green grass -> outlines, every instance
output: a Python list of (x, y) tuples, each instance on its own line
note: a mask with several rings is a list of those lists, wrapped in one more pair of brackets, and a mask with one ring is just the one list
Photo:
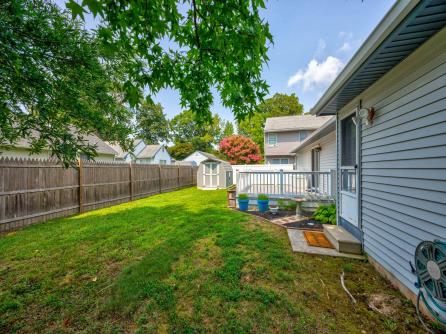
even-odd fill
[[(367, 295), (380, 291), (402, 298), (367, 262), (292, 253), (285, 230), (226, 208), (224, 191), (201, 191), (190, 188), (79, 215), (36, 225), (0, 236), (0, 332), (37, 333), (246, 333), (386, 333), (421, 333), (412, 305), (404, 300), (393, 317), (376, 314), (367, 307)], [(339, 276), (343, 269), (346, 273), (346, 284), (359, 301), (354, 307), (340, 285)]]

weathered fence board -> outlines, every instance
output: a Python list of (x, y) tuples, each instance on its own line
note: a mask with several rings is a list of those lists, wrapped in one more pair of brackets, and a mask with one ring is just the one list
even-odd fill
[(113, 205), (156, 194), (195, 185), (197, 168), (190, 166), (181, 166), (138, 164), (91, 162), (79, 161), (77, 168), (64, 168), (54, 160), (16, 159), (0, 158), (0, 232), (12, 230), (27, 225), (55, 218), (62, 217)]

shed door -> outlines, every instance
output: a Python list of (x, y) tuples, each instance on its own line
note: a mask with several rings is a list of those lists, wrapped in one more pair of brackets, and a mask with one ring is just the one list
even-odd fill
[(340, 173), (341, 179), (340, 190), (340, 216), (347, 221), (359, 229), (358, 214), (358, 193), (359, 189), (357, 189), (358, 179), (358, 158), (359, 152), (358, 148), (359, 130), (356, 120), (356, 113), (354, 113), (341, 120), (340, 126), (341, 138), (341, 149)]
[(207, 187), (217, 187), (219, 186), (218, 181), (218, 163), (213, 162), (209, 162), (204, 164), (204, 173), (203, 178), (204, 176), (204, 186)]

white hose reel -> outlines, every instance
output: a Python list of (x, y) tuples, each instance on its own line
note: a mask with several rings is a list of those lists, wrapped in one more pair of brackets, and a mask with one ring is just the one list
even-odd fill
[(415, 253), (415, 270), (418, 280), (416, 285), (419, 289), (417, 308), (418, 309), (419, 299), (423, 300), (426, 307), (435, 319), (444, 326), (446, 326), (446, 242), (437, 240), (433, 242), (429, 241), (422, 241), (417, 247)]

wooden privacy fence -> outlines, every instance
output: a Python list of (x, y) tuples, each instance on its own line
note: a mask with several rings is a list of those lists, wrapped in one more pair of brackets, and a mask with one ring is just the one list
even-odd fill
[(112, 162), (93, 162), (79, 161), (77, 168), (65, 168), (53, 160), (16, 159), (0, 158), (0, 232), (12, 230), (27, 225), (55, 218), (62, 217), (113, 205), (141, 198), (190, 186), (196, 185), (197, 168), (190, 166), (135, 164)]

